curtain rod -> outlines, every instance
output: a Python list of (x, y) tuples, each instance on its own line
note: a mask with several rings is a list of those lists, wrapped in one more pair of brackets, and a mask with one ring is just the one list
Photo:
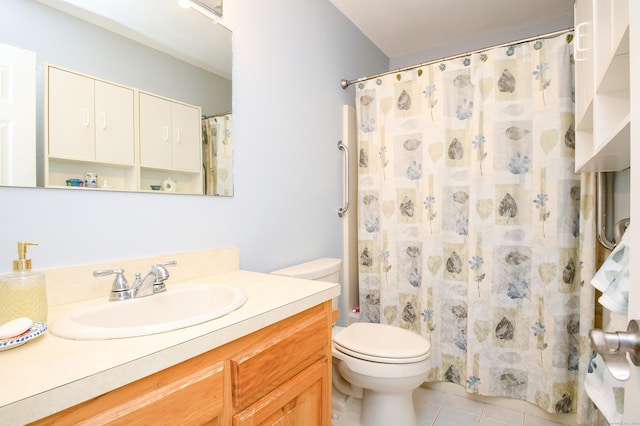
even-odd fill
[(222, 116), (232, 114), (232, 111), (227, 111), (227, 112), (216, 114), (206, 116), (202, 115), (202, 119), (208, 119), (210, 118)]
[(515, 45), (541, 39), (551, 38), (574, 30), (574, 27), (565, 29), (545, 34), (542, 34), (515, 41), (500, 44), (471, 51), (437, 59), (422, 63), (405, 67), (351, 80), (342, 79), (340, 84), (341, 84), (342, 89), (347, 89), (351, 84), (360, 82), (383, 76), (394, 73), (407, 71), (413, 69), (430, 65), (454, 59), (460, 58), (487, 51), (488, 50)]

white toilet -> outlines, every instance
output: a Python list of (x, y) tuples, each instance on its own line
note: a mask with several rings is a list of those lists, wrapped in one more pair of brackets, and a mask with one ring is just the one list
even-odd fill
[[(355, 398), (361, 399), (361, 424), (368, 426), (384, 426), (389, 425), (412, 426), (417, 424), (412, 396), (413, 391), (426, 381), (430, 351), (430, 343), (424, 338), (416, 333), (388, 325), (373, 323), (354, 323), (344, 328), (334, 326), (333, 339), (333, 385), (334, 401), (336, 393)], [(324, 281), (339, 282), (341, 259), (323, 258), (276, 271), (272, 274)]]

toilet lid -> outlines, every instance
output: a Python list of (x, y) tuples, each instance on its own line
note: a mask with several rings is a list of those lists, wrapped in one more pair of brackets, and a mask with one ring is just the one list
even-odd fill
[(353, 323), (334, 336), (333, 341), (336, 349), (346, 354), (369, 361), (389, 363), (408, 363), (421, 361), (427, 358), (430, 352), (430, 343), (423, 337), (416, 333), (400, 328), (378, 323)]

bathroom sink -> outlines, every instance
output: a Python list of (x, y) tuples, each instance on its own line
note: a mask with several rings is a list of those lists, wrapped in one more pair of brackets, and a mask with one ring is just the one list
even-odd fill
[(210, 284), (186, 284), (177, 286), (168, 287), (166, 292), (146, 297), (121, 301), (94, 300), (86, 302), (58, 317), (51, 324), (50, 331), (61, 337), (72, 339), (95, 340), (141, 336), (174, 330), (205, 322), (225, 315), (244, 305), (248, 296), (241, 290), (231, 286)]

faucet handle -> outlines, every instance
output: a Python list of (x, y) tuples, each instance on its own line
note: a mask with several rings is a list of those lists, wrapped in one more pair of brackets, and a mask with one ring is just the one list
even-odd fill
[(166, 269), (167, 266), (173, 266), (177, 265), (177, 261), (174, 260), (155, 264), (152, 267), (152, 269), (156, 275), (156, 283), (159, 283), (169, 278), (169, 273)]
[(160, 263), (152, 265), (152, 272), (155, 276), (154, 284), (153, 285), (154, 293), (158, 293), (166, 291), (165, 281), (169, 278), (170, 275), (165, 266), (173, 266), (177, 265), (177, 261), (173, 260), (169, 261)]
[(113, 274), (117, 274), (112, 284), (110, 296), (110, 300), (122, 300), (129, 297), (126, 293), (130, 290), (128, 285), (128, 281), (124, 275), (124, 269), (114, 269), (110, 270), (96, 270), (92, 273), (96, 277), (105, 276)]

